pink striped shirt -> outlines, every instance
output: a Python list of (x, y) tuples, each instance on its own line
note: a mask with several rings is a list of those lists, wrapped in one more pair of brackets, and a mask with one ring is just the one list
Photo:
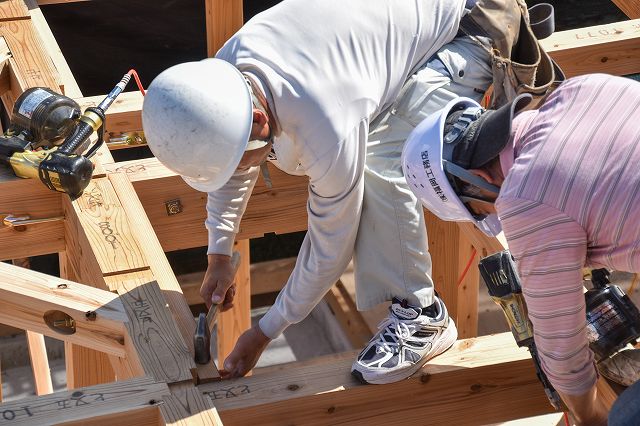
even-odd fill
[(514, 118), (512, 139), (499, 158), (506, 176), (496, 206), (510, 249), (516, 259), (542, 365), (550, 380), (557, 389), (568, 394), (579, 394), (588, 390), (595, 382), (597, 377), (586, 335), (586, 321), (581, 270), (583, 266), (607, 268), (622, 271), (636, 272), (640, 271), (640, 104), (640, 83), (622, 77), (595, 74), (569, 79), (556, 90), (539, 110), (525, 112)]

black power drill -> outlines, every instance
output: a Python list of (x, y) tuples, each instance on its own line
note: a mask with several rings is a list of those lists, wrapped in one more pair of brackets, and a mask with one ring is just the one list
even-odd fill
[[(613, 355), (627, 344), (634, 342), (640, 337), (640, 312), (621, 288), (615, 285), (609, 285), (609, 271), (605, 269), (597, 269), (592, 271), (593, 288), (585, 292), (588, 339), (590, 347), (594, 353), (597, 363)], [(541, 369), (533, 336), (533, 327), (528, 318), (526, 305), (513, 259), (509, 251), (505, 250), (480, 260), (479, 267), (481, 275), (493, 300), (501, 306), (519, 347), (526, 346), (532, 355), (537, 374), (552, 405), (557, 409), (561, 409), (559, 396)]]
[[(72, 200), (80, 196), (92, 178), (93, 166), (90, 159), (102, 144), (106, 110), (123, 90), (131, 78), (131, 74), (126, 74), (98, 106), (88, 108), (82, 113), (77, 102), (65, 96), (46, 88), (37, 87), (28, 89), (19, 96), (14, 105), (9, 128), (0, 139), (0, 163), (10, 166), (16, 176), (23, 178), (38, 178), (51, 190), (67, 193)], [(89, 138), (95, 130), (99, 139), (85, 152), (90, 142)]]

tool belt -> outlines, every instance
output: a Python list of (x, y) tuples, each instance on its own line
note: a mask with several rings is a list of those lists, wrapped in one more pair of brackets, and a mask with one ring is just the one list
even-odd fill
[(560, 68), (549, 56), (537, 41), (550, 35), (554, 32), (553, 6), (546, 4), (540, 4), (528, 9), (524, 0), (479, 0), (473, 8), (460, 21), (460, 31), (475, 40), (478, 44), (483, 45), (477, 37), (486, 37), (490, 39), (492, 48), (489, 52), (491, 56), (493, 76), (491, 99), (488, 105), (492, 108), (497, 108), (512, 100), (521, 93), (530, 93), (534, 96), (533, 108), (538, 105), (566, 78)]

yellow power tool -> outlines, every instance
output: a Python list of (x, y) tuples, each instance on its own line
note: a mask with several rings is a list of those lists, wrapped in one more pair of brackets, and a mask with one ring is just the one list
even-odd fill
[[(82, 113), (76, 101), (46, 88), (38, 87), (28, 89), (19, 96), (14, 105), (11, 118), (11, 123), (6, 133), (0, 137), (0, 163), (11, 167), (15, 175), (22, 178), (38, 179), (50, 189), (68, 194), (72, 200), (80, 196), (90, 181), (93, 173), (93, 165), (90, 160), (103, 142), (105, 112), (129, 82), (131, 75), (127, 73), (98, 106), (88, 108)], [(90, 137), (95, 130), (98, 136), (97, 140), (89, 149)]]

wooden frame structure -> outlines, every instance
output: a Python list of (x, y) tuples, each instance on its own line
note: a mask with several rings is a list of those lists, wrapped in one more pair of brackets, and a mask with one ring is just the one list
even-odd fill
[[(455, 287), (471, 255), (501, 251), (503, 243), (485, 237), (468, 224), (443, 223), (429, 215), (428, 223), (436, 283), (451, 283), (438, 289), (457, 322), (461, 337), (467, 337), (408, 381), (384, 386), (360, 386), (348, 375), (354, 352), (261, 370), (257, 375), (231, 381), (219, 381), (215, 365), (197, 366), (193, 361), (194, 316), (163, 252), (207, 245), (203, 226), (205, 194), (195, 192), (153, 158), (115, 163), (107, 148), (99, 150), (94, 178), (82, 197), (72, 202), (64, 195), (47, 190), (39, 182), (18, 179), (0, 169), (0, 211), (5, 214), (28, 214), (41, 222), (0, 228), (0, 261), (58, 252), (62, 279), (0, 263), (0, 322), (27, 330), (38, 396), (0, 405), (0, 424), (204, 424), (314, 424), (399, 422), (398, 412), (408, 424), (427, 417), (433, 421), (479, 424), (509, 420), (551, 412), (526, 350), (517, 348), (509, 334), (476, 338), (478, 275), (473, 267)], [(95, 105), (97, 98), (83, 98), (35, 0), (7, 0), (0, 3), (0, 94), (4, 107), (10, 110), (17, 96), (29, 86), (46, 86), (78, 99), (82, 106)], [(234, 310), (220, 316), (218, 354), (228, 354), (238, 335), (250, 325), (250, 276), (249, 239), (268, 232), (285, 233), (306, 229), (307, 180), (272, 170), (273, 190), (258, 182), (242, 222), (236, 246), (244, 258), (237, 278), (238, 294)], [(640, 72), (640, 19), (556, 33), (543, 44), (569, 75), (600, 71), (622, 75)], [(208, 46), (210, 54), (242, 24), (242, 0), (206, 0)], [(107, 132), (140, 130), (141, 95), (125, 92), (108, 111)], [(52, 393), (42, 334), (65, 340), (68, 391)], [(332, 308), (346, 317), (355, 340), (364, 333), (347, 291), (339, 286), (333, 291)], [(640, 18), (640, 12), (634, 0), (613, 0), (630, 18)], [(609, 404), (616, 396), (603, 386)], [(40, 4), (64, 2), (40, 0)]]

